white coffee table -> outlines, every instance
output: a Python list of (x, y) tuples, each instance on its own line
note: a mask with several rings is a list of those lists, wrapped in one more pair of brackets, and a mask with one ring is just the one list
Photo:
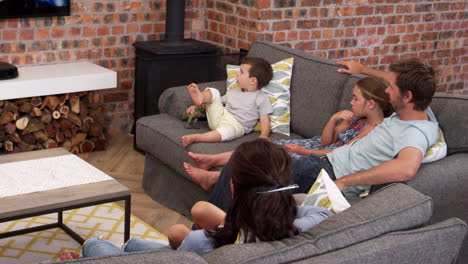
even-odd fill
[[(0, 223), (25, 218), (57, 212), (57, 223), (48, 224), (4, 233), (0, 233), (0, 239), (58, 227), (62, 229), (79, 243), (83, 244), (85, 240), (63, 223), (63, 211), (121, 200), (125, 200), (124, 241), (129, 240), (130, 230), (130, 213), (131, 195), (129, 189), (82, 160), (62, 148), (52, 149), (5, 155), (0, 156), (0, 189), (0, 214)], [(83, 184), (76, 178), (83, 174)], [(15, 175), (19, 178), (11, 178)], [(40, 180), (44, 179), (45, 183)]]

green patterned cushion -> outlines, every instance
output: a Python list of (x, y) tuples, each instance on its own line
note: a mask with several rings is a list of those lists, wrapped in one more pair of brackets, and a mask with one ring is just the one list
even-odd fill
[(439, 135), (438, 142), (431, 146), (426, 152), (424, 157), (422, 161), (422, 163), (427, 163), (434, 162), (443, 158), (446, 157), (447, 153), (447, 144), (446, 144), (442, 130), (439, 127)]
[(323, 168), (319, 174), (315, 182), (310, 189), (307, 195), (302, 204), (302, 205), (317, 206), (325, 207), (334, 213), (338, 213), (343, 211), (351, 206), (340, 191), (328, 174)]
[[(290, 87), (294, 57), (293, 59), (292, 57), (272, 64), (273, 72), (273, 77), (269, 84), (261, 89), (262, 91), (269, 96), (273, 111), (270, 116), (271, 126), (271, 132), (290, 136)], [(240, 89), (236, 81), (236, 75), (240, 67), (236, 65), (227, 65), (226, 68), (228, 77), (227, 78), (227, 89)], [(260, 124), (258, 124), (252, 129), (255, 131), (260, 131)]]

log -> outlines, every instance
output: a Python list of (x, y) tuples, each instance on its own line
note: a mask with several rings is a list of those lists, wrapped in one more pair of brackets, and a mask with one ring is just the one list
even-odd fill
[(3, 111), (1, 116), (0, 119), (0, 125), (4, 125), (13, 121), (14, 121), (14, 113), (13, 113), (9, 111)]
[(20, 142), (18, 142), (18, 146), (19, 150), (23, 152), (26, 151), (30, 151), (35, 149), (35, 145), (29, 144), (28, 144), (25, 142), (20, 140)]
[(65, 136), (63, 132), (59, 130), (58, 132), (57, 130), (57, 133), (55, 137), (55, 141), (58, 143), (61, 143), (65, 141)]
[(78, 115), (73, 112), (69, 112), (71, 113), (68, 113), (67, 118), (70, 122), (79, 127), (83, 126), (82, 125), (82, 122)]
[(65, 150), (70, 150), (72, 146), (71, 143), (71, 141), (69, 140), (65, 140), (63, 143), (62, 145), (61, 143), (61, 147), (67, 149)]
[(76, 135), (80, 130), (81, 129), (77, 126), (72, 126), (70, 130), (71, 130), (72, 135)]
[(83, 123), (87, 123), (88, 125), (92, 125), (90, 124), (94, 123), (94, 119), (92, 117), (86, 116), (88, 117), (83, 118)]
[(55, 136), (57, 132), (58, 128), (57, 130), (52, 124), (47, 124), (45, 127), (45, 129), (43, 131), (48, 138), (51, 138)]
[[(42, 143), (46, 141), (50, 138), (53, 138), (51, 137), (50, 137), (42, 131), (37, 131), (32, 134), (37, 142)], [(46, 129), (47, 131), (47, 128)]]
[(73, 154), (79, 154), (79, 150), (80, 151), (78, 146), (71, 146), (69, 151)]
[(85, 140), (79, 144), (79, 149), (81, 154), (82, 153), (91, 152), (94, 148), (95, 147), (93, 142), (89, 140)]
[(88, 101), (89, 105), (96, 105), (100, 104), (100, 94), (95, 92), (90, 92), (88, 95)]
[(42, 104), (42, 98), (40, 97), (32, 97), (31, 100), (31, 104), (35, 107), (40, 107)]
[(105, 139), (103, 139), (95, 137), (90, 139), (94, 144), (94, 150), (99, 151), (105, 150), (107, 142)]
[(5, 125), (5, 129), (6, 133), (11, 134), (15, 133), (15, 132), (17, 128), (15, 124), (16, 123), (8, 123)]
[(72, 113), (73, 112), (77, 114), (81, 113), (80, 112), (80, 97), (77, 95), (74, 95), (70, 96), (69, 102)]
[(88, 116), (88, 109), (87, 105), (83, 102), (80, 102), (80, 116), (82, 120), (86, 117)]
[(36, 136), (35, 138), (34, 133), (38, 133), (36, 132), (32, 133), (31, 133), (24, 135), (21, 136), (22, 141), (26, 143), (31, 145), (35, 145), (37, 143)]
[(90, 137), (98, 137), (102, 135), (103, 133), (103, 129), (101, 125), (99, 123), (95, 122), (92, 124), (91, 125), (88, 133)]
[(16, 121), (16, 128), (19, 130), (23, 130), (28, 126), (30, 119), (28, 116), (24, 116), (20, 118)]
[(99, 120), (100, 114), (101, 116), (102, 109), (101, 107), (97, 107), (99, 108), (89, 110), (89, 114), (87, 114), (95, 120), (95, 121)]
[(59, 119), (58, 121), (60, 125), (60, 130), (64, 131), (65, 130), (70, 129), (72, 126), (74, 124), (67, 119)]
[(85, 140), (87, 136), (87, 134), (83, 133), (78, 133), (73, 136), (72, 137), (71, 142), (72, 146), (75, 146), (79, 144)]
[(4, 100), (0, 100), (0, 107), (3, 107), (5, 105), (5, 101)]
[(49, 110), (45, 109), (43, 111), (42, 109), (41, 120), (42, 122), (46, 123), (50, 123), (52, 119), (52, 115)]
[(19, 135), (17, 134), (19, 133), (14, 133), (10, 135), (9, 138), (13, 143), (19, 143), (21, 140)]
[(59, 105), (58, 108), (57, 108), (60, 113), (66, 115), (70, 112), (70, 108), (68, 106), (64, 105)]
[(11, 152), (14, 150), (14, 146), (12, 141), (8, 140), (7, 139), (4, 143), (4, 147), (6, 151)]
[(46, 149), (55, 148), (57, 147), (57, 143), (52, 139), (48, 139), (48, 140), (42, 143), (42, 146)]
[(45, 107), (47, 107), (51, 110), (54, 111), (56, 109), (59, 104), (59, 100), (57, 96), (46, 96), (44, 99), (42, 104), (40, 108), (41, 110)]
[(87, 123), (83, 123), (80, 128), (80, 132), (81, 131), (85, 133), (88, 133), (90, 128), (90, 125)]
[(9, 101), (5, 101), (5, 105), (3, 107), (4, 111), (7, 111), (15, 113), (18, 112), (18, 106), (15, 104)]
[(18, 111), (22, 113), (27, 113), (31, 112), (32, 108), (33, 110), (33, 105), (29, 102), (25, 102), (21, 104), (20, 104), (18, 108)]
[(61, 116), (59, 111), (53, 111), (52, 114), (53, 119), (59, 119)]
[(59, 105), (63, 105), (67, 102), (69, 98), (69, 94), (65, 94), (58, 96), (59, 101)]
[(45, 127), (44, 123), (40, 122), (40, 120), (36, 118), (31, 118), (28, 125), (21, 133), (21, 135), (23, 135), (41, 130), (45, 129)]
[(70, 140), (73, 136), (71, 129), (66, 129), (68, 130), (63, 131), (66, 138), (70, 138)]
[(31, 113), (29, 113), (31, 117), (37, 117), (42, 116), (42, 112), (39, 107), (33, 107), (30, 112)]

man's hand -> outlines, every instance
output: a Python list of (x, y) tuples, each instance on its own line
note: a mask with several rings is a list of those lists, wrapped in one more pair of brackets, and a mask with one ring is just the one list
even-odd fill
[(339, 120), (344, 120), (350, 122), (355, 118), (355, 114), (352, 112), (348, 110), (343, 110), (338, 112), (333, 115), (334, 120), (338, 121)]
[(344, 191), (343, 190), (345, 187), (344, 182), (343, 184), (342, 178), (335, 180), (334, 182), (340, 191)]
[(196, 106), (194, 105), (191, 106), (187, 108), (186, 113), (191, 115), (193, 116), (196, 110)]
[(342, 68), (338, 69), (338, 72), (342, 73), (355, 74), (364, 73), (365, 66), (357, 62), (352, 60), (347, 60), (349, 61), (339, 61), (336, 63), (347, 67), (349, 69), (344, 69)]

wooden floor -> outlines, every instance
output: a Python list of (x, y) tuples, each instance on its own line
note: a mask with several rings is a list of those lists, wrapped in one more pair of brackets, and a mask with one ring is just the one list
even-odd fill
[[(189, 219), (162, 205), (151, 199), (144, 191), (141, 184), (144, 168), (144, 155), (138, 152), (133, 149), (133, 137), (127, 134), (114, 135), (110, 138), (107, 150), (88, 153), (77, 155), (89, 163), (111, 176), (130, 189), (132, 193), (132, 201), (131, 210), (133, 214), (155, 228), (162, 233), (167, 235), (170, 226), (177, 223), (186, 225), (190, 228), (192, 223)], [(123, 202), (119, 205), (123, 206)]]

